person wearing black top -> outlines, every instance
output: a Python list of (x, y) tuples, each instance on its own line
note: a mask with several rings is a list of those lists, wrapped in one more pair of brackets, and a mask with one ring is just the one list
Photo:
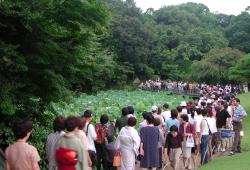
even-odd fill
[[(220, 110), (216, 115), (216, 125), (219, 133), (221, 133), (221, 131), (223, 128), (227, 128), (227, 119), (231, 118), (231, 115), (228, 113), (227, 108), (228, 107), (226, 102), (222, 101), (219, 101), (219, 106)], [(221, 148), (220, 146), (222, 152), (226, 151), (225, 150), (225, 140), (220, 136), (222, 135), (219, 135), (220, 139), (220, 144)]]
[(169, 160), (171, 163), (172, 168), (175, 170), (179, 169), (178, 165), (179, 167), (180, 156), (182, 152), (182, 148), (181, 150), (183, 138), (181, 134), (178, 131), (178, 127), (174, 125), (170, 127), (170, 131), (167, 135), (165, 145), (165, 150), (164, 154), (166, 158), (169, 157)]
[(227, 119), (231, 117), (232, 116), (228, 113), (227, 108), (228, 107), (226, 102), (222, 101), (219, 101), (219, 106), (220, 110), (216, 115), (216, 122), (217, 128), (225, 128), (227, 123)]

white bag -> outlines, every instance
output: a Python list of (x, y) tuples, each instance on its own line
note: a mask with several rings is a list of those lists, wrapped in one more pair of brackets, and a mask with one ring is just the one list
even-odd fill
[(191, 136), (187, 136), (186, 141), (186, 147), (187, 147), (191, 148), (195, 146), (194, 142), (194, 138)]

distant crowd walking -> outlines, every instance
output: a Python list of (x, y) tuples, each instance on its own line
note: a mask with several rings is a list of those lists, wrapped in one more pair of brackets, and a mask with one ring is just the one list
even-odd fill
[[(101, 115), (99, 122), (93, 124), (92, 119), (94, 115), (93, 111), (87, 110), (80, 116), (70, 116), (66, 118), (59, 116), (54, 120), (53, 125), (54, 131), (47, 137), (46, 148), (46, 156), (49, 170), (88, 170), (93, 169), (102, 170), (114, 170), (118, 169), (125, 170), (135, 170), (137, 162), (142, 170), (150, 169), (154, 170), (159, 169), (163, 169), (170, 165), (175, 170), (179, 170), (182, 161), (185, 169), (194, 169), (191, 158), (194, 155), (200, 156), (200, 165), (207, 164), (215, 152), (223, 152), (230, 149), (230, 156), (241, 152), (241, 139), (243, 135), (243, 128), (242, 123), (245, 116), (247, 115), (244, 109), (240, 104), (240, 100), (236, 97), (229, 86), (212, 86), (204, 85), (200, 90), (200, 99), (197, 101), (183, 101), (177, 106), (170, 106), (166, 103), (161, 106), (154, 106), (140, 115), (136, 114), (133, 107), (129, 106), (122, 108), (120, 117), (114, 122), (109, 120), (108, 114)], [(27, 143), (32, 132), (32, 121), (23, 120), (15, 123), (13, 129), (16, 141), (5, 150), (6, 164), (6, 170), (40, 170), (39, 165), (40, 157), (37, 149), (33, 146)], [(230, 137), (232, 140), (232, 146), (227, 142)], [(143, 118), (142, 122), (138, 122), (139, 117)]]

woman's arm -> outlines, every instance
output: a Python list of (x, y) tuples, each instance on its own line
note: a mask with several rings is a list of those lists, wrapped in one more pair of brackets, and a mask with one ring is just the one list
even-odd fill
[(40, 168), (38, 162), (34, 163), (33, 162), (32, 169), (33, 170), (40, 170)]
[(10, 165), (7, 159), (6, 162), (6, 170), (12, 170), (10, 169)]

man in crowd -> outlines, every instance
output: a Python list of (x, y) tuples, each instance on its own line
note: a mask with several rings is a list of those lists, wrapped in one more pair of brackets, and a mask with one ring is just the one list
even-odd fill
[(236, 153), (234, 152), (241, 153), (241, 145), (240, 147), (241, 139), (240, 133), (242, 130), (242, 124), (243, 118), (247, 115), (245, 110), (244, 109), (240, 104), (240, 100), (237, 98), (235, 98), (232, 103), (233, 107), (234, 105), (233, 111), (233, 115), (232, 119), (233, 123), (233, 129), (235, 133), (234, 140), (234, 141), (231, 154), (232, 154)]

